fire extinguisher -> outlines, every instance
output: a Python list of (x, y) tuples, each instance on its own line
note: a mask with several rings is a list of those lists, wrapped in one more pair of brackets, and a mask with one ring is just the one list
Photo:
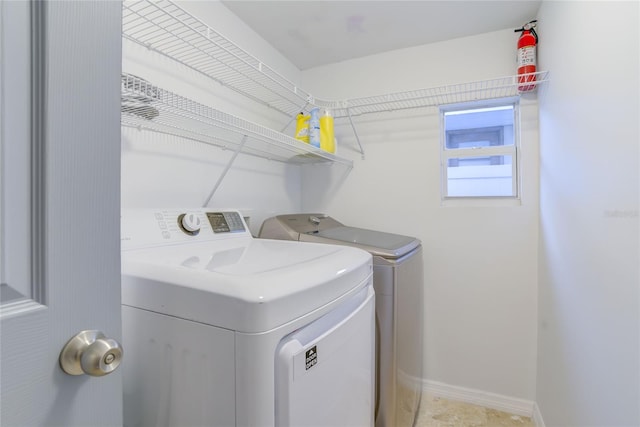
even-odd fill
[[(538, 41), (538, 36), (535, 30), (537, 20), (533, 20), (519, 28), (514, 30), (514, 32), (521, 32), (517, 45), (517, 59), (518, 67), (517, 71), (518, 77), (518, 92), (525, 92), (532, 91), (536, 86), (536, 49)], [(529, 83), (534, 82), (533, 85)]]

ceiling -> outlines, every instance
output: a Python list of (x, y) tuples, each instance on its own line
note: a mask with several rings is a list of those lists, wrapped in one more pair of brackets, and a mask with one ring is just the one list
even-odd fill
[(345, 60), (418, 45), (510, 28), (516, 28), (535, 18), (542, 0), (498, 0), (494, 1), (476, 0), (415, 0), (411, 1), (395, 0), (349, 0), (286, 0), (223, 0), (224, 5), (280, 52), (301, 70)]

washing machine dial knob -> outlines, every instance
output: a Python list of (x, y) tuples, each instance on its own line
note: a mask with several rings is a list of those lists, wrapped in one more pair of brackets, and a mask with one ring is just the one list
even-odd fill
[(191, 234), (195, 234), (200, 230), (201, 226), (201, 221), (198, 215), (194, 213), (185, 213), (182, 217), (180, 221), (182, 228), (186, 231)]

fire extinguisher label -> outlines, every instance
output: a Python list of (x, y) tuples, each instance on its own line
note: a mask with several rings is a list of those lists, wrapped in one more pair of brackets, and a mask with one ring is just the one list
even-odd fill
[(518, 67), (528, 66), (532, 65), (536, 65), (536, 46), (526, 46), (518, 49)]

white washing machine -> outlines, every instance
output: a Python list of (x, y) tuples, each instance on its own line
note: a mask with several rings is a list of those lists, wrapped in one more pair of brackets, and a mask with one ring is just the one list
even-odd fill
[(127, 211), (122, 215), (122, 284), (123, 338), (124, 416), (125, 426), (288, 426), (347, 427), (374, 426), (374, 372), (375, 334), (371, 255), (364, 251), (349, 247), (254, 239), (238, 211), (156, 209)]

